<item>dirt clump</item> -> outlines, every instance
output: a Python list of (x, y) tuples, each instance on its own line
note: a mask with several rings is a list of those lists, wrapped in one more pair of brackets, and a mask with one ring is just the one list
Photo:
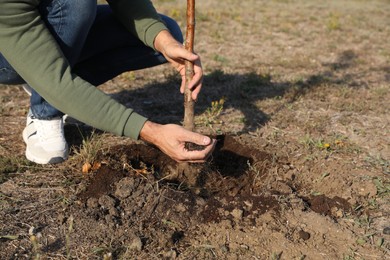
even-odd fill
[(347, 214), (351, 213), (352, 209), (350, 204), (345, 199), (338, 197), (337, 196), (332, 199), (329, 198), (322, 194), (322, 195), (315, 196), (309, 201), (309, 205), (312, 210), (317, 213), (322, 214), (326, 216), (330, 216), (335, 218), (339, 218)]
[[(133, 230), (132, 235), (137, 233), (136, 223), (142, 227), (142, 235), (138, 233), (143, 245), (136, 247), (148, 250), (157, 243), (159, 247), (184, 245), (198, 225), (203, 225), (209, 223), (223, 223), (234, 226), (242, 222), (256, 224), (256, 219), (264, 213), (272, 211), (277, 215), (280, 207), (271, 194), (266, 194), (256, 187), (258, 181), (267, 171), (270, 157), (267, 153), (242, 145), (231, 136), (220, 136), (218, 144), (213, 154), (211, 161), (205, 164), (192, 164), (186, 167), (195, 167), (198, 175), (187, 177), (195, 172), (183, 171), (177, 174), (175, 178), (165, 178), (171, 175), (174, 169), (183, 169), (181, 165), (170, 159), (155, 148), (141, 144), (134, 144), (130, 146), (117, 146), (110, 149), (110, 154), (105, 156), (111, 160), (108, 164), (103, 166), (94, 173), (88, 186), (78, 196), (81, 202), (80, 209), (76, 208), (72, 213), (84, 225), (100, 226), (100, 224), (112, 228), (112, 232), (119, 233), (124, 236), (120, 230), (127, 227)], [(250, 166), (262, 161), (262, 167), (253, 171)], [(83, 239), (91, 239), (96, 235), (82, 234), (88, 237)], [(109, 167), (111, 166), (125, 165), (121, 168)], [(157, 241), (151, 238), (155, 236), (161, 237)], [(180, 254), (180, 250), (176, 249), (176, 254)], [(78, 236), (77, 240), (84, 238)]]

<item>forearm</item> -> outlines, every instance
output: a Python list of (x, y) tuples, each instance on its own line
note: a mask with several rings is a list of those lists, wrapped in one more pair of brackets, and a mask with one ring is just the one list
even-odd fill
[(19, 74), (28, 83), (43, 97), (51, 104), (60, 110), (91, 126), (120, 135), (126, 135), (136, 139), (146, 119), (120, 104), (87, 82), (72, 73), (70, 67), (61, 50), (41, 19), (36, 5), (38, 1), (3, 0), (0, 12), (0, 51)]

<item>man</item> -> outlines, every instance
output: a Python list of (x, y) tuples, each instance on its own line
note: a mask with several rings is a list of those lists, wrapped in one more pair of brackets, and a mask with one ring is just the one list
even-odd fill
[[(201, 88), (202, 72), (199, 57), (185, 50), (181, 44), (182, 36), (178, 25), (170, 18), (158, 14), (149, 0), (108, 0), (109, 5), (97, 5), (97, 0), (2, 0), (0, 11), (0, 84), (27, 84), (32, 89), (30, 110), (27, 120), (27, 125), (23, 132), (23, 138), (26, 143), (26, 158), (39, 164), (58, 163), (68, 158), (68, 148), (63, 131), (63, 113), (66, 113), (82, 122), (102, 130), (152, 143), (172, 158), (178, 161), (200, 162), (205, 160), (215, 145), (215, 141), (206, 136), (188, 131), (175, 124), (162, 125), (151, 122), (131, 109), (123, 106), (94, 87), (116, 76), (125, 71), (145, 68), (168, 62), (176, 68), (183, 78), (180, 92), (184, 91), (184, 59), (195, 62), (195, 74), (189, 88), (193, 90), (193, 98), (196, 99)], [(203, 151), (187, 151), (184, 146), (185, 141), (207, 146)]]

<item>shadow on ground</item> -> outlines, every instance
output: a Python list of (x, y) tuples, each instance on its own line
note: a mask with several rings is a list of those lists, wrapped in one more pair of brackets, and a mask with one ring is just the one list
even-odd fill
[[(286, 106), (293, 103), (301, 97), (313, 91), (320, 86), (326, 85), (330, 88), (341, 86), (347, 86), (353, 88), (367, 86), (364, 84), (355, 82), (356, 75), (350, 72), (350, 68), (355, 66), (358, 56), (353, 50), (347, 50), (339, 54), (335, 62), (322, 64), (324, 69), (318, 73), (295, 81), (275, 81), (270, 74), (261, 74), (254, 72), (242, 74), (233, 74), (225, 73), (221, 70), (216, 70), (204, 76), (203, 88), (195, 107), (195, 114), (199, 115), (203, 113), (211, 106), (211, 102), (224, 98), (225, 102), (224, 109), (231, 109), (240, 111), (243, 115), (244, 128), (236, 134), (243, 134), (257, 129), (262, 126)], [(153, 121), (164, 124), (171, 123), (182, 124), (183, 114), (184, 116), (183, 97), (179, 92), (180, 80), (176, 74), (168, 77), (164, 82), (154, 82), (138, 89), (130, 89), (111, 94), (115, 99)], [(88, 137), (93, 129), (84, 127), (80, 128), (69, 125), (66, 130), (68, 142), (73, 145), (80, 145), (84, 137)], [(282, 99), (286, 100), (270, 114), (265, 114), (255, 103), (269, 98)]]
[[(228, 74), (220, 70), (216, 70), (205, 76), (202, 91), (196, 104), (195, 109), (196, 114), (200, 114), (210, 107), (212, 101), (220, 100), (223, 97), (226, 101), (224, 109), (231, 108), (241, 111), (244, 115), (245, 126), (241, 133), (245, 133), (249, 131), (253, 131), (265, 124), (272, 116), (272, 114), (267, 114), (257, 107), (255, 103), (262, 100), (272, 98), (285, 98), (286, 102), (273, 112), (276, 113), (287, 104), (293, 103), (300, 97), (312, 91), (317, 87), (321, 85), (326, 84), (332, 87), (343, 85), (353, 87), (359, 85), (354, 82), (355, 75), (344, 72), (349, 68), (354, 66), (358, 57), (356, 53), (350, 49), (341, 53), (335, 62), (323, 64), (324, 70), (317, 74), (312, 75), (303, 80), (280, 82), (274, 81), (271, 75), (267, 74), (259, 74), (254, 72), (243, 74)], [(141, 89), (131, 90), (125, 90), (114, 94), (113, 97), (119, 101), (130, 106), (140, 113), (154, 121), (162, 123), (180, 123), (183, 116), (183, 98), (178, 89), (180, 82), (178, 77), (170, 77), (164, 82), (156, 82), (147, 85)]]

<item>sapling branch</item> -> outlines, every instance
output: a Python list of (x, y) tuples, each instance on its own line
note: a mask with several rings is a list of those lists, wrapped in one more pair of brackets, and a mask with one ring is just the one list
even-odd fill
[[(192, 131), (194, 130), (194, 106), (195, 102), (192, 98), (192, 91), (189, 87), (189, 83), (190, 83), (194, 75), (194, 66), (193, 62), (187, 60), (185, 63), (185, 81), (184, 104), (184, 120), (183, 125), (185, 129)], [(187, 51), (193, 52), (194, 41), (195, 23), (195, 0), (187, 0), (187, 26), (185, 42), (185, 47)]]

